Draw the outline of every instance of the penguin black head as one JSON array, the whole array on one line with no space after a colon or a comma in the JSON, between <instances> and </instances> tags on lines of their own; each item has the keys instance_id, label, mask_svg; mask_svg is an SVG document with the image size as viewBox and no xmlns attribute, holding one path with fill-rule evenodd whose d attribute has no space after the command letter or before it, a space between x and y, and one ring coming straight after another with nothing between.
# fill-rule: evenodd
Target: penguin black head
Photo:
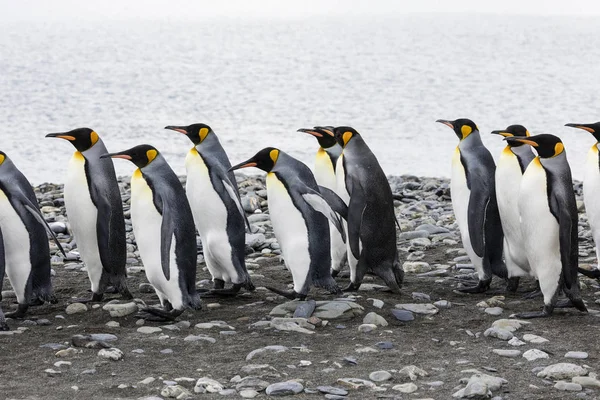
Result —
<instances>
[{"instance_id":1,"label":"penguin black head","mask_svg":"<svg viewBox=\"0 0 600 400\"><path fill-rule=\"evenodd\" d=\"M463 118L452 121L440 119L435 121L446 125L453 129L456 134L460 140L464 140L474 131L479 131L478 127L472 120Z\"/></svg>"},{"instance_id":2,"label":"penguin black head","mask_svg":"<svg viewBox=\"0 0 600 400\"><path fill-rule=\"evenodd\" d=\"M506 129L502 130L495 130L490 133L497 134L502 136L506 138L509 137L529 137L531 136L528 130L524 126L520 125L509 125ZM525 144L520 142L515 141L513 142L507 142L509 146L514 147L522 146Z\"/></svg>"},{"instance_id":3,"label":"penguin black head","mask_svg":"<svg viewBox=\"0 0 600 400\"><path fill-rule=\"evenodd\" d=\"M324 127L315 127L312 129L298 129L298 132L302 132L307 133L316 137L318 141L320 146L324 149L334 146L337 142L333 134L334 127L330 126L326 126Z\"/></svg>"},{"instance_id":4,"label":"penguin black head","mask_svg":"<svg viewBox=\"0 0 600 400\"><path fill-rule=\"evenodd\" d=\"M166 126L165 129L176 131L184 134L196 145L200 144L201 142L205 140L208 135L213 132L211 128L207 125L202 123L198 123L187 126Z\"/></svg>"},{"instance_id":5,"label":"penguin black head","mask_svg":"<svg viewBox=\"0 0 600 400\"><path fill-rule=\"evenodd\" d=\"M600 142L600 122L595 122L597 123L585 124L569 123L564 126L577 128L585 130L591 133L596 139L596 140Z\"/></svg>"},{"instance_id":6,"label":"penguin black head","mask_svg":"<svg viewBox=\"0 0 600 400\"><path fill-rule=\"evenodd\" d=\"M57 138L64 139L70 141L79 152L85 151L91 148L99 139L98 134L93 130L89 128L78 128L76 129L62 133L51 133L46 135L46 137Z\"/></svg>"},{"instance_id":7,"label":"penguin black head","mask_svg":"<svg viewBox=\"0 0 600 400\"><path fill-rule=\"evenodd\" d=\"M257 153L251 158L245 161L230 168L229 171L231 171L243 168L254 167L258 168L266 172L270 172L276 164L279 157L280 151L277 149L272 147L268 147L261 150Z\"/></svg>"},{"instance_id":8,"label":"penguin black head","mask_svg":"<svg viewBox=\"0 0 600 400\"><path fill-rule=\"evenodd\" d=\"M356 136L361 136L354 128L346 126L340 126L333 129L333 134L338 144L344 148L349 142L352 138ZM329 131L321 129L326 132L329 133Z\"/></svg>"},{"instance_id":9,"label":"penguin black head","mask_svg":"<svg viewBox=\"0 0 600 400\"><path fill-rule=\"evenodd\" d=\"M120 158L124 159L129 160L135 164L139 168L143 168L150 164L159 154L158 150L154 147L146 144L142 144L121 152L104 154L99 158Z\"/></svg>"},{"instance_id":10,"label":"penguin black head","mask_svg":"<svg viewBox=\"0 0 600 400\"><path fill-rule=\"evenodd\" d=\"M535 148L536 151L541 158L551 158L559 155L564 152L564 146L561 140L556 136L549 134L539 134L541 135L530 136L526 138L516 137L508 137L505 139L508 143L518 142L529 145Z\"/></svg>"}]
</instances>

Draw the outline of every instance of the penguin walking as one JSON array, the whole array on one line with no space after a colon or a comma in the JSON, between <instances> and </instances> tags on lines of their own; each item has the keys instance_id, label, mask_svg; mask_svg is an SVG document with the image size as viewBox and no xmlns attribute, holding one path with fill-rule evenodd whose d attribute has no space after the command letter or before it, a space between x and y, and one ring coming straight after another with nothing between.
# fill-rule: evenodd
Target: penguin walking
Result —
<instances>
[{"instance_id":1,"label":"penguin walking","mask_svg":"<svg viewBox=\"0 0 600 400\"><path fill-rule=\"evenodd\" d=\"M99 135L90 128L79 128L63 133L50 133L45 137L65 139L70 142L76 149L69 163L64 189L65 207L80 255L86 266L91 284L92 299L74 299L79 302L100 302L109 284L125 299L133 299L126 282L126 239L124 217L120 192L113 164L110 160L100 158L107 150Z\"/></svg>"},{"instance_id":2,"label":"penguin walking","mask_svg":"<svg viewBox=\"0 0 600 400\"><path fill-rule=\"evenodd\" d=\"M320 131L318 126L313 129L299 129L298 131L312 135L316 138L320 146L316 153L314 171L314 176L318 185L329 189L335 191L337 187L336 168L337 161L342 152L342 148L337 142L334 137L324 132ZM331 255L332 260L331 273L334 278L337 276L347 262L347 248L342 236L330 222L330 233ZM334 127L323 127L331 132Z\"/></svg>"},{"instance_id":3,"label":"penguin walking","mask_svg":"<svg viewBox=\"0 0 600 400\"><path fill-rule=\"evenodd\" d=\"M435 121L451 127L459 139L459 144L456 148L452 161L451 190L452 203L456 220L458 224L464 248L475 267L479 280L476 286L460 289L463 293L481 293L489 289L493 274L508 280L508 271L502 259L503 249L503 233L497 203L495 185L495 165L492 155L482 142L478 128L473 121L466 119L458 119L454 121L442 120ZM515 278L510 278L507 289L512 291L516 290Z\"/></svg>"},{"instance_id":4,"label":"penguin walking","mask_svg":"<svg viewBox=\"0 0 600 400\"><path fill-rule=\"evenodd\" d=\"M600 266L600 207L597 202L600 197L600 153L599 149L600 141L600 122L590 124L584 124L570 123L565 126L582 129L592 134L597 141L589 150L585 166L583 185L583 193L585 209L588 216L588 219L596 247L596 253L598 260ZM579 268L580 273L591 278L600 279L600 269L597 268L591 271Z\"/></svg>"},{"instance_id":5,"label":"penguin walking","mask_svg":"<svg viewBox=\"0 0 600 400\"><path fill-rule=\"evenodd\" d=\"M168 126L164 128L185 134L195 145L188 153L185 162L187 173L186 193L202 243L205 261L214 283L214 289L208 293L219 295L236 295L242 287L251 291L255 289L245 265L245 225L250 227L243 209L234 173L227 170L232 166L215 132L207 124L194 124L187 126ZM224 289L225 283L232 283L232 288Z\"/></svg>"},{"instance_id":6,"label":"penguin walking","mask_svg":"<svg viewBox=\"0 0 600 400\"><path fill-rule=\"evenodd\" d=\"M509 142L520 142L534 147L538 155L528 166L521 181L518 207L521 218L522 235L530 267L538 280L544 300L543 311L516 314L518 318L528 318L545 317L551 315L555 307L575 306L579 311L588 312L581 298L577 273L578 263L578 219L576 202L570 170L563 144L559 138L553 135L543 134L525 138L515 137L505 138ZM561 289L570 301L558 303L557 299Z\"/></svg>"},{"instance_id":7,"label":"penguin walking","mask_svg":"<svg viewBox=\"0 0 600 400\"><path fill-rule=\"evenodd\" d=\"M65 252L44 219L39 208L35 194L29 182L4 152L0 151L0 291L5 272L15 292L18 304L17 311L5 314L10 318L20 318L24 317L30 305L46 302L56 302L52 290L50 255L48 240L46 229L50 233L64 256ZM0 331L8 328L4 320L4 316L0 316Z\"/></svg>"},{"instance_id":8,"label":"penguin walking","mask_svg":"<svg viewBox=\"0 0 600 400\"><path fill-rule=\"evenodd\" d=\"M350 283L343 291L358 291L364 276L368 271L380 277L393 292L399 293L404 277L404 272L399 262L396 240L397 239L396 228L397 221L395 216L392 193L388 181L376 158L359 133L351 127L342 126L332 129L322 128L318 131L334 137L343 150L337 161L336 169L337 193L348 205L347 232L348 230L347 245L348 263L350 270Z\"/></svg>"},{"instance_id":9,"label":"penguin walking","mask_svg":"<svg viewBox=\"0 0 600 400\"><path fill-rule=\"evenodd\" d=\"M293 291L288 292L272 288L268 289L289 299L305 299L311 284L325 289L332 293L339 294L340 290L331 276L330 266L331 266L329 225L327 219L331 220L339 231L343 232L341 221L336 212L343 216L347 213L345 204L334 192L319 188L310 169L304 164L280 150L269 147L260 151L250 159L232 167L231 171L242 168L255 167L267 172L266 182L269 211L275 235L281 247L286 267L292 274L294 286Z\"/></svg>"},{"instance_id":10,"label":"penguin walking","mask_svg":"<svg viewBox=\"0 0 600 400\"><path fill-rule=\"evenodd\" d=\"M148 280L153 286L164 310L153 308L144 309L143 318L150 320L175 320L186 308L201 309L200 297L195 288L197 261L195 231L192 213L183 188L178 178L157 149L149 145L143 144L121 152L102 155L101 158L119 158L130 160L138 167L134 172L131 179L131 211L133 230Z\"/></svg>"},{"instance_id":11,"label":"penguin walking","mask_svg":"<svg viewBox=\"0 0 600 400\"><path fill-rule=\"evenodd\" d=\"M518 206L519 191L523 173L535 156L530 147L520 142L507 142L507 146L502 150L495 173L495 188L499 213L504 235L504 257L509 277L516 277L527 276L531 274L525 247L522 239L520 218ZM506 137L530 137L529 131L521 125L510 125L506 129L492 131L492 134L497 134Z\"/></svg>"}]
</instances>

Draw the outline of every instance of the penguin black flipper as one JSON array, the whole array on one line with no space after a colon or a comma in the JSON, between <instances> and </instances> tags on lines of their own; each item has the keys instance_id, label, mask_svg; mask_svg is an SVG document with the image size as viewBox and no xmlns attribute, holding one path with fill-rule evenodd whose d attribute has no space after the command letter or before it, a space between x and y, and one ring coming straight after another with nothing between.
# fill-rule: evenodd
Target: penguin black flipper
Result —
<instances>
[{"instance_id":1,"label":"penguin black flipper","mask_svg":"<svg viewBox=\"0 0 600 400\"><path fill-rule=\"evenodd\" d=\"M5 272L5 260L4 243L2 235L2 231L0 229L0 301L2 298L1 293L3 285L4 278ZM0 305L0 331L8 331L9 328L5 320L5 316Z\"/></svg>"},{"instance_id":2,"label":"penguin black flipper","mask_svg":"<svg viewBox=\"0 0 600 400\"><path fill-rule=\"evenodd\" d=\"M480 257L484 257L485 245L485 232L484 228L486 223L486 218L487 212L491 199L485 192L471 190L468 209L468 224L469 236L474 252Z\"/></svg>"},{"instance_id":3,"label":"penguin black flipper","mask_svg":"<svg viewBox=\"0 0 600 400\"><path fill-rule=\"evenodd\" d=\"M241 197L237 186L237 182L233 171L227 171L227 175L230 185L228 186L224 180L224 185L231 196L230 189L233 189L234 195L232 197L236 203L236 205L239 205L240 210L249 233L252 233L250 226L247 216L245 212L241 206ZM223 163L225 164L227 170L232 167L227 158L227 163Z\"/></svg>"},{"instance_id":4,"label":"penguin black flipper","mask_svg":"<svg viewBox=\"0 0 600 400\"><path fill-rule=\"evenodd\" d=\"M231 178L224 177L224 180L222 177L221 181L224 187L234 203L238 209L244 220L245 225L250 233L252 232L250 226L248 219L242 206L238 191L236 191L230 179Z\"/></svg>"},{"instance_id":5,"label":"penguin black flipper","mask_svg":"<svg viewBox=\"0 0 600 400\"><path fill-rule=\"evenodd\" d=\"M41 213L41 212L27 197L23 196L18 196L18 200L22 203L23 207L37 220L46 227L47 231L51 234L53 240L57 245L62 254L66 257L66 254L61 244L58 240L56 236Z\"/></svg>"},{"instance_id":6,"label":"penguin black flipper","mask_svg":"<svg viewBox=\"0 0 600 400\"><path fill-rule=\"evenodd\" d=\"M302 194L302 197L306 203L316 211L322 214L328 218L334 225L341 235L343 240L345 241L345 232L342 223L341 219L334 211L330 205L322 195L318 192L306 186L306 193Z\"/></svg>"},{"instance_id":7,"label":"penguin black flipper","mask_svg":"<svg viewBox=\"0 0 600 400\"><path fill-rule=\"evenodd\" d=\"M354 189L348 207L348 225L347 223L348 231L348 241L350 248L350 250L355 259L360 260L360 235L363 216L367 206L365 194L360 185L357 185Z\"/></svg>"},{"instance_id":8,"label":"penguin black flipper","mask_svg":"<svg viewBox=\"0 0 600 400\"><path fill-rule=\"evenodd\" d=\"M571 257L572 255L572 221L568 211L565 207L561 207L558 200L553 194L549 200L550 212L556 217L559 224L559 242L562 270L563 283L567 289L571 289L574 283L577 279L577 270L576 266L573 266ZM579 245L575 242L575 246Z\"/></svg>"},{"instance_id":9,"label":"penguin black flipper","mask_svg":"<svg viewBox=\"0 0 600 400\"><path fill-rule=\"evenodd\" d=\"M160 211L162 216L161 229L161 263L163 272L166 279L170 281L170 252L172 244L174 234L175 230L175 222L172 217L168 207L162 207L162 200L161 205Z\"/></svg>"},{"instance_id":10,"label":"penguin black flipper","mask_svg":"<svg viewBox=\"0 0 600 400\"><path fill-rule=\"evenodd\" d=\"M348 216L348 207L342 199L332 190L323 186L319 186L319 190L322 197L326 200L330 207L344 219L347 220Z\"/></svg>"}]
</instances>

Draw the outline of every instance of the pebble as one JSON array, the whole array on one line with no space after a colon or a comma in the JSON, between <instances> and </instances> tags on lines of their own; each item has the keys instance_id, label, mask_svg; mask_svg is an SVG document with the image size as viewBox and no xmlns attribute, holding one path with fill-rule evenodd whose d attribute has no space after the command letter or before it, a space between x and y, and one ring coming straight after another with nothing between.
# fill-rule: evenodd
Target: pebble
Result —
<instances>
[{"instance_id":1,"label":"pebble","mask_svg":"<svg viewBox=\"0 0 600 400\"><path fill-rule=\"evenodd\" d=\"M408 261L403 263L403 269L405 273L411 273L418 274L428 272L434 269L427 262L413 261Z\"/></svg>"},{"instance_id":2,"label":"pebble","mask_svg":"<svg viewBox=\"0 0 600 400\"><path fill-rule=\"evenodd\" d=\"M60 350L56 353L55 352L55 357L61 358L70 357L80 353L81 351L71 347L66 349Z\"/></svg>"},{"instance_id":3,"label":"pebble","mask_svg":"<svg viewBox=\"0 0 600 400\"><path fill-rule=\"evenodd\" d=\"M414 316L412 312L410 311L404 310L392 309L391 311L395 318L399 321L406 322L414 320Z\"/></svg>"},{"instance_id":4,"label":"pebble","mask_svg":"<svg viewBox=\"0 0 600 400\"><path fill-rule=\"evenodd\" d=\"M485 308L484 312L490 315L494 316L498 316L502 314L503 310L503 308L499 307L487 307L489 308Z\"/></svg>"},{"instance_id":5,"label":"pebble","mask_svg":"<svg viewBox=\"0 0 600 400\"><path fill-rule=\"evenodd\" d=\"M368 298L367 300L372 302L372 306L379 309L383 308L383 307L385 303L381 300L380 299Z\"/></svg>"},{"instance_id":6,"label":"pebble","mask_svg":"<svg viewBox=\"0 0 600 400\"><path fill-rule=\"evenodd\" d=\"M388 349L392 349L393 347L393 343L391 342L379 342L376 344L378 348L383 350Z\"/></svg>"},{"instance_id":7,"label":"pebble","mask_svg":"<svg viewBox=\"0 0 600 400\"><path fill-rule=\"evenodd\" d=\"M493 349L493 353L497 354L503 357L514 358L518 357L518 356L522 354L520 350L500 349Z\"/></svg>"},{"instance_id":8,"label":"pebble","mask_svg":"<svg viewBox=\"0 0 600 400\"><path fill-rule=\"evenodd\" d=\"M344 389L331 386L318 386L317 389L320 392L324 394L329 394L339 396L346 396L348 395L348 391Z\"/></svg>"},{"instance_id":9,"label":"pebble","mask_svg":"<svg viewBox=\"0 0 600 400\"><path fill-rule=\"evenodd\" d=\"M509 344L512 346L521 346L526 345L526 343L520 340L515 336L513 338L508 341L508 345Z\"/></svg>"},{"instance_id":10,"label":"pebble","mask_svg":"<svg viewBox=\"0 0 600 400\"><path fill-rule=\"evenodd\" d=\"M513 319L501 319L493 322L492 325L493 328L499 328L508 331L512 333L519 329L525 325L530 324L530 322L521 320Z\"/></svg>"},{"instance_id":11,"label":"pebble","mask_svg":"<svg viewBox=\"0 0 600 400\"><path fill-rule=\"evenodd\" d=\"M67 306L65 310L66 314L71 315L79 313L83 313L88 311L88 309L86 305L82 303L72 303Z\"/></svg>"},{"instance_id":12,"label":"pebble","mask_svg":"<svg viewBox=\"0 0 600 400\"><path fill-rule=\"evenodd\" d=\"M419 314L429 315L433 315L439 312L438 308L431 304L408 303L410 304L396 304L394 308L408 311Z\"/></svg>"},{"instance_id":13,"label":"pebble","mask_svg":"<svg viewBox=\"0 0 600 400\"><path fill-rule=\"evenodd\" d=\"M378 326L384 326L382 327L388 326L388 322L381 316L374 312L369 312L363 319L363 324L372 324Z\"/></svg>"},{"instance_id":14,"label":"pebble","mask_svg":"<svg viewBox=\"0 0 600 400\"><path fill-rule=\"evenodd\" d=\"M538 372L537 376L541 378L553 379L557 380L564 379L569 379L578 376L582 376L587 375L587 370L584 368L574 364L568 363L557 363L546 367L542 371Z\"/></svg>"},{"instance_id":15,"label":"pebble","mask_svg":"<svg viewBox=\"0 0 600 400\"><path fill-rule=\"evenodd\" d=\"M120 327L120 323L116 321L110 321L105 324L107 327L116 328Z\"/></svg>"},{"instance_id":16,"label":"pebble","mask_svg":"<svg viewBox=\"0 0 600 400\"><path fill-rule=\"evenodd\" d=\"M572 378L572 382L575 383L580 384L582 387L587 388L591 388L596 389L600 388L600 380L590 376L577 376Z\"/></svg>"},{"instance_id":17,"label":"pebble","mask_svg":"<svg viewBox=\"0 0 600 400\"><path fill-rule=\"evenodd\" d=\"M532 361L540 359L545 359L550 358L548 354L540 350L536 349L531 349L529 350L528 350L523 353L523 357L527 359L528 361Z\"/></svg>"},{"instance_id":18,"label":"pebble","mask_svg":"<svg viewBox=\"0 0 600 400\"><path fill-rule=\"evenodd\" d=\"M398 391L402 393L408 393L406 394L412 393L418 390L418 389L417 385L411 382L410 383L400 384L393 386L392 389Z\"/></svg>"},{"instance_id":19,"label":"pebble","mask_svg":"<svg viewBox=\"0 0 600 400\"><path fill-rule=\"evenodd\" d=\"M123 317L134 313L138 311L138 307L136 303L132 302L121 304L106 304L101 308L105 311L108 311L110 316L114 318Z\"/></svg>"},{"instance_id":20,"label":"pebble","mask_svg":"<svg viewBox=\"0 0 600 400\"><path fill-rule=\"evenodd\" d=\"M270 352L279 353L289 350L286 346L275 345L273 346L268 346L251 351L246 357L246 361L249 361L258 355L260 355L266 352Z\"/></svg>"},{"instance_id":21,"label":"pebble","mask_svg":"<svg viewBox=\"0 0 600 400\"><path fill-rule=\"evenodd\" d=\"M365 333L371 332L377 329L377 325L373 324L362 324L358 327L358 331L364 333Z\"/></svg>"},{"instance_id":22,"label":"pebble","mask_svg":"<svg viewBox=\"0 0 600 400\"><path fill-rule=\"evenodd\" d=\"M139 382L139 384L147 385L152 383L157 380L153 377L148 377Z\"/></svg>"},{"instance_id":23,"label":"pebble","mask_svg":"<svg viewBox=\"0 0 600 400\"><path fill-rule=\"evenodd\" d=\"M419 377L423 377L428 376L428 373L424 370L418 367L413 365L409 365L404 367L398 371L398 375L401 377L408 378L412 381L416 381Z\"/></svg>"},{"instance_id":24,"label":"pebble","mask_svg":"<svg viewBox=\"0 0 600 400\"><path fill-rule=\"evenodd\" d=\"M293 381L288 381L282 382L272 384L267 387L265 393L266 391L267 396L280 396L293 395L301 393L304 389L303 385L297 382Z\"/></svg>"},{"instance_id":25,"label":"pebble","mask_svg":"<svg viewBox=\"0 0 600 400\"><path fill-rule=\"evenodd\" d=\"M250 389L258 391L262 391L266 389L270 384L270 383L261 379L257 377L249 376L251 377L246 377L241 379L237 384L235 388L238 392L245 389Z\"/></svg>"},{"instance_id":26,"label":"pebble","mask_svg":"<svg viewBox=\"0 0 600 400\"><path fill-rule=\"evenodd\" d=\"M549 342L549 340L537 335L531 334L526 334L522 336L524 341L536 344L539 344Z\"/></svg>"},{"instance_id":27,"label":"pebble","mask_svg":"<svg viewBox=\"0 0 600 400\"><path fill-rule=\"evenodd\" d=\"M217 393L223 390L224 386L219 382L213 379L206 377L202 377L197 380L195 384L194 391L196 393Z\"/></svg>"},{"instance_id":28,"label":"pebble","mask_svg":"<svg viewBox=\"0 0 600 400\"><path fill-rule=\"evenodd\" d=\"M565 391L580 391L583 389L581 384L569 382L562 381L558 381L554 386L555 389Z\"/></svg>"},{"instance_id":29,"label":"pebble","mask_svg":"<svg viewBox=\"0 0 600 400\"><path fill-rule=\"evenodd\" d=\"M51 377L61 375L62 373L63 372L52 369L47 369L43 371L47 374L47 375Z\"/></svg>"},{"instance_id":30,"label":"pebble","mask_svg":"<svg viewBox=\"0 0 600 400\"><path fill-rule=\"evenodd\" d=\"M184 387L179 385L175 385L171 386L167 386L162 389L160 394L164 397L169 398L175 398L179 400L183 399L187 399L192 397L191 393Z\"/></svg>"},{"instance_id":31,"label":"pebble","mask_svg":"<svg viewBox=\"0 0 600 400\"><path fill-rule=\"evenodd\" d=\"M345 385L353 389L358 389L362 387L374 388L377 386L372 382L367 380L356 378L341 378L336 381L339 383Z\"/></svg>"},{"instance_id":32,"label":"pebble","mask_svg":"<svg viewBox=\"0 0 600 400\"><path fill-rule=\"evenodd\" d=\"M151 284L147 283L141 283L138 288L141 293L155 293L154 287Z\"/></svg>"},{"instance_id":33,"label":"pebble","mask_svg":"<svg viewBox=\"0 0 600 400\"><path fill-rule=\"evenodd\" d=\"M440 300L435 302L434 301L433 305L441 309L447 309L451 308L452 303L446 300Z\"/></svg>"},{"instance_id":34,"label":"pebble","mask_svg":"<svg viewBox=\"0 0 600 400\"><path fill-rule=\"evenodd\" d=\"M392 378L392 374L387 371L383 370L381 371L375 371L369 374L369 378L371 381L378 382L383 382L391 379Z\"/></svg>"},{"instance_id":35,"label":"pebble","mask_svg":"<svg viewBox=\"0 0 600 400\"><path fill-rule=\"evenodd\" d=\"M163 330L159 327L145 326L143 326L137 329L137 331L138 333L149 334L157 333L162 331Z\"/></svg>"},{"instance_id":36,"label":"pebble","mask_svg":"<svg viewBox=\"0 0 600 400\"><path fill-rule=\"evenodd\" d=\"M260 393L256 391L251 389L245 389L241 391L240 390L239 394L242 398L246 398L251 399L257 397L259 394Z\"/></svg>"},{"instance_id":37,"label":"pebble","mask_svg":"<svg viewBox=\"0 0 600 400\"><path fill-rule=\"evenodd\" d=\"M206 335L189 335L184 338L185 343L186 342L192 342L205 341L211 343L216 343L216 339Z\"/></svg>"},{"instance_id":38,"label":"pebble","mask_svg":"<svg viewBox=\"0 0 600 400\"><path fill-rule=\"evenodd\" d=\"M104 358L109 359L115 361L121 360L123 357L123 353L120 349L116 348L111 348L107 349L102 349L98 352L98 356Z\"/></svg>"},{"instance_id":39,"label":"pebble","mask_svg":"<svg viewBox=\"0 0 600 400\"><path fill-rule=\"evenodd\" d=\"M67 361L58 361L53 364L56 367L67 366L71 366L72 364L71 362Z\"/></svg>"},{"instance_id":40,"label":"pebble","mask_svg":"<svg viewBox=\"0 0 600 400\"><path fill-rule=\"evenodd\" d=\"M497 338L501 340L507 341L513 338L513 333L507 330L493 326L492 327L487 329L484 333L484 336Z\"/></svg>"},{"instance_id":41,"label":"pebble","mask_svg":"<svg viewBox=\"0 0 600 400\"><path fill-rule=\"evenodd\" d=\"M588 353L584 352L572 351L570 351L566 353L564 357L566 358L579 359L587 359L588 357Z\"/></svg>"}]
</instances>

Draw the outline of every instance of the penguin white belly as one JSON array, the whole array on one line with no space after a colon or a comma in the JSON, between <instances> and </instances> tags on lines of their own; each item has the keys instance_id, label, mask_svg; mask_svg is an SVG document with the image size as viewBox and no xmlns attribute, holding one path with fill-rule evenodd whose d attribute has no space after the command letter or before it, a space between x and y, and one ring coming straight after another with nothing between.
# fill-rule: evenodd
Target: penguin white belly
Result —
<instances>
[{"instance_id":1,"label":"penguin white belly","mask_svg":"<svg viewBox=\"0 0 600 400\"><path fill-rule=\"evenodd\" d=\"M0 228L2 232L5 255L5 270L11 284L16 295L19 304L26 304L31 300L26 298L26 286L32 269L30 257L30 239L28 230L19 216L10 203L5 193L0 189Z\"/></svg>"},{"instance_id":2,"label":"penguin white belly","mask_svg":"<svg viewBox=\"0 0 600 400\"><path fill-rule=\"evenodd\" d=\"M131 213L133 229L136 241L149 283L153 285L163 305L165 299L169 301L175 309L183 309L182 295L179 283L179 271L177 267L175 255L175 237L172 238L170 253L170 280L166 279L162 268L161 257L161 233L162 217L154 205L152 191L138 169L132 175L131 186Z\"/></svg>"},{"instance_id":3,"label":"penguin white belly","mask_svg":"<svg viewBox=\"0 0 600 400\"><path fill-rule=\"evenodd\" d=\"M503 230L505 236L504 245L504 254L509 277L522 276L528 275L531 271L527 259L527 255L524 248L522 238L520 218L518 207L518 202L520 186L522 178L522 173L518 159L507 145L502 153L499 160L495 175L497 202Z\"/></svg>"},{"instance_id":4,"label":"penguin white belly","mask_svg":"<svg viewBox=\"0 0 600 400\"><path fill-rule=\"evenodd\" d=\"M297 293L301 293L309 276L309 272L311 260L310 258L308 238L308 230L301 212L295 207L289 194L282 182L278 179L274 173L268 173L266 181L268 202L270 217L275 235L279 243L284 258L285 264L292 274L294 285L294 289Z\"/></svg>"},{"instance_id":5,"label":"penguin white belly","mask_svg":"<svg viewBox=\"0 0 600 400\"><path fill-rule=\"evenodd\" d=\"M538 157L531 162L522 179L519 198L519 210L521 217L521 226L524 243L530 267L534 275L539 280L540 288L543 294L545 304L549 304L557 289L562 269L559 239L559 225L555 217L550 211L547 190L546 172L540 163Z\"/></svg>"},{"instance_id":6,"label":"penguin white belly","mask_svg":"<svg viewBox=\"0 0 600 400\"><path fill-rule=\"evenodd\" d=\"M321 148L318 149L315 161L315 171L314 175L318 185L328 188L336 192L337 186L337 178L329 155ZM347 247L343 240L341 235L335 226L330 221L330 236L331 248L332 270L339 271L341 270L347 258Z\"/></svg>"},{"instance_id":7,"label":"penguin white belly","mask_svg":"<svg viewBox=\"0 0 600 400\"><path fill-rule=\"evenodd\" d=\"M88 183L85 172L85 159L80 152L75 152L69 163L67 177L64 187L64 196L68 219L77 244L77 248L86 267L91 284L92 292L96 293L98 290L103 268L99 252L96 227L98 211L91 198Z\"/></svg>"},{"instance_id":8,"label":"penguin white belly","mask_svg":"<svg viewBox=\"0 0 600 400\"><path fill-rule=\"evenodd\" d=\"M452 161L451 188L451 194L452 204L457 224L458 224L464 249L471 260L480 279L484 278L482 263L482 258L475 253L471 244L468 226L468 211L470 195L470 190L468 189L465 170L460 160L460 151L457 146Z\"/></svg>"},{"instance_id":9,"label":"penguin white belly","mask_svg":"<svg viewBox=\"0 0 600 400\"><path fill-rule=\"evenodd\" d=\"M596 254L599 261L600 259L600 207L598 204L598 199L600 199L600 165L597 144L592 147L588 153L587 159L585 167L583 187L584 202L586 211L596 247Z\"/></svg>"},{"instance_id":10,"label":"penguin white belly","mask_svg":"<svg viewBox=\"0 0 600 400\"><path fill-rule=\"evenodd\" d=\"M227 209L221 198L214 188L211 181L207 166L194 147L188 154L186 158L187 181L186 186L186 194L191 207L195 223L201 238L205 260L210 273L213 279L222 279L227 283L242 284L242 279L237 273L232 261L232 250L227 231Z\"/></svg>"}]
</instances>

